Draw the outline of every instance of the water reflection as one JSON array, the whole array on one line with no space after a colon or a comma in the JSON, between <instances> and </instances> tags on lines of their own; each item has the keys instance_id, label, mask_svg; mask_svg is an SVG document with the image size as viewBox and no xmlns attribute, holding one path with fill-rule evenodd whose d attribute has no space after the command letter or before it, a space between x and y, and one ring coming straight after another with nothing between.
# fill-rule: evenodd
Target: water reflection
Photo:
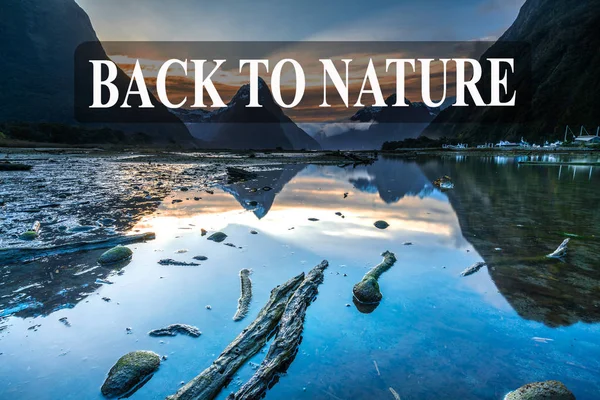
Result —
<instances>
[{"instance_id":1,"label":"water reflection","mask_svg":"<svg viewBox=\"0 0 600 400\"><path fill-rule=\"evenodd\" d=\"M499 290L523 318L542 322L552 327L571 325L580 322L600 322L600 272L596 267L600 251L598 247L600 216L593 209L597 203L600 175L590 167L518 165L516 160L503 161L468 158L462 162L431 160L419 164L430 180L441 175L450 175L455 183L455 189L447 193L451 203L457 214L463 234L489 264L491 276ZM570 250L565 262L546 259L542 256L552 252L567 237L571 237ZM559 161L555 156L547 156L544 161ZM583 168L587 173L576 174ZM565 173L568 168L574 173Z\"/></svg>"},{"instance_id":2,"label":"water reflection","mask_svg":"<svg viewBox=\"0 0 600 400\"><path fill-rule=\"evenodd\" d=\"M428 399L501 399L505 393L529 381L560 379L576 393L578 399L593 399L600 388L600 350L597 343L600 325L574 324L578 321L596 322L598 279L592 264L597 255L595 237L599 220L587 211L599 186L594 172L591 183L581 175L559 177L557 169L519 166L516 162L466 158L460 159L419 159L417 163L384 158L372 166L346 169L313 165L271 167L253 182L225 184L211 193L190 186L190 191L172 190L152 214L141 216L132 229L157 232L155 241L133 245L134 256L130 264L118 271L96 267L97 251L1 269L0 301L6 317L0 319L0 398L102 399L98 389L112 363L128 351L145 349L169 356L152 379L131 397L135 399L165 398L207 366L256 315L274 286L328 258L330 265L316 301L308 309L302 345L286 375L267 394L267 399L390 398L390 386L403 398ZM379 279L383 302L369 313L363 313L352 303L352 286L379 261L383 250L394 251L399 261ZM241 323L232 322L239 295L239 269L252 268L253 298L248 317ZM177 337L160 340L147 336L148 331L172 323L188 323L203 330L201 338ZM567 233L582 236L573 239L571 257L564 263L528 258L548 254ZM454 178L456 189L443 193L431 187L430 181L446 173ZM161 266L157 261L168 257L187 263L200 254L209 258L194 267ZM458 277L461 270L484 257L492 266L466 278ZM255 371L248 363L220 396L221 400ZM200 229L225 232L232 247L206 240ZM382 231L372 225L379 219L391 225ZM265 355L261 352L250 361L259 363ZM67 316L70 328L59 321ZM30 308L15 311L14 304Z\"/></svg>"}]
</instances>

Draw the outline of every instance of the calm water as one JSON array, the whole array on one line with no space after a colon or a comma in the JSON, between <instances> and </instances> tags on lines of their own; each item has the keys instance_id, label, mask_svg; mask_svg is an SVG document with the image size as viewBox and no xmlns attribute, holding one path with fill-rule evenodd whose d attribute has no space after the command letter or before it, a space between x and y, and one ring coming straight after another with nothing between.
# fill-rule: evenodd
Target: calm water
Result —
<instances>
[{"instance_id":1,"label":"calm water","mask_svg":"<svg viewBox=\"0 0 600 400\"><path fill-rule=\"evenodd\" d=\"M298 165L264 171L257 181L216 187L214 194L176 191L165 197L154 213L142 217L132 230L157 232L156 241L133 245L134 259L119 272L94 267L99 251L0 268L0 399L101 399L100 387L108 370L121 355L134 350L152 350L168 357L151 380L130 398L161 400L204 369L257 314L274 287L326 258L330 264L316 301L308 308L303 343L287 374L268 393L266 399L393 399L390 386L404 399L501 399L507 392L531 381L561 379L581 399L597 399L600 388L600 315L599 214L595 210L600 193L600 172L593 168L523 166L511 158L456 158L406 160L383 159L371 166L357 169ZM352 302L352 287L386 250L394 251L399 261L379 279L384 301L371 313L360 312ZM252 268L253 298L249 315L242 322L232 322L239 295L239 269ZM196 325L204 334L198 339L182 336L162 339L149 337L146 332L175 322ZM570 254L564 262L539 258L555 249L565 237L571 237ZM189 262L199 254L209 258L196 267L160 266L157 261L166 257ZM200 229L225 232L236 248L209 241L200 235ZM443 174L452 176L457 187L443 194L429 183ZM224 398L253 373L254 364L246 364L220 398ZM469 277L459 277L461 270L482 259L490 265ZM381 231L372 225L376 220L387 220L391 227ZM94 283L98 277L110 280L112 285ZM264 352L251 359L260 364ZM69 327L58 320L67 316ZM250 190L267 186L274 190ZM200 196L200 202L185 199Z\"/></svg>"}]
</instances>

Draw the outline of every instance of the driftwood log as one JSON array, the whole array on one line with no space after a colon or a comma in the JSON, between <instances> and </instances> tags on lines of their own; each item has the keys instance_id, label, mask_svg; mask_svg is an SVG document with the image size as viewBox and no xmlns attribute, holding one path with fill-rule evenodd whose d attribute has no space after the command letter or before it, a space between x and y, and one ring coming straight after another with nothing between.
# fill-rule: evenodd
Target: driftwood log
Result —
<instances>
[{"instance_id":1,"label":"driftwood log","mask_svg":"<svg viewBox=\"0 0 600 400\"><path fill-rule=\"evenodd\" d=\"M323 282L324 272L328 265L328 261L323 261L309 272L292 297L286 307L281 319L276 336L265 358L256 372L237 392L230 395L227 400L249 400L260 399L280 374L285 372L295 357L302 338L303 326L307 308L318 293L318 286Z\"/></svg>"},{"instance_id":2,"label":"driftwood log","mask_svg":"<svg viewBox=\"0 0 600 400\"><path fill-rule=\"evenodd\" d=\"M241 284L241 293L240 297L238 301L238 307L236 313L233 318L234 321L240 321L247 315L249 308L252 296L252 286L251 281L249 276L251 271L247 269L243 269L239 272Z\"/></svg>"},{"instance_id":3,"label":"driftwood log","mask_svg":"<svg viewBox=\"0 0 600 400\"><path fill-rule=\"evenodd\" d=\"M270 334L279 322L288 302L305 277L304 272L283 284L273 289L267 303L262 309L256 319L234 339L213 363L196 377L182 387L173 395L166 398L169 400L207 400L214 399L223 387L227 384L238 369L264 346Z\"/></svg>"},{"instance_id":4,"label":"driftwood log","mask_svg":"<svg viewBox=\"0 0 600 400\"><path fill-rule=\"evenodd\" d=\"M155 234L151 232L141 234L117 236L104 239L63 244L55 246L41 247L26 247L4 248L0 249L0 264L9 264L31 260L43 257L52 256L58 254L62 254L116 247L115 246L156 239Z\"/></svg>"}]
</instances>

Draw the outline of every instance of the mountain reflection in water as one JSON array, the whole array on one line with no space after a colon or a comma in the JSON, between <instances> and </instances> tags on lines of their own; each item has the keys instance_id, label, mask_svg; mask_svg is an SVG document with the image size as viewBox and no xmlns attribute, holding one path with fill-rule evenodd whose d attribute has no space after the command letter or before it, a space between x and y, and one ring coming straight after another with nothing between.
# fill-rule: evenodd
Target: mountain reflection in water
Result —
<instances>
[{"instance_id":1,"label":"mountain reflection in water","mask_svg":"<svg viewBox=\"0 0 600 400\"><path fill-rule=\"evenodd\" d=\"M594 211L600 192L600 173L592 167L519 165L515 159L494 157L486 159L474 158L432 160L420 163L421 168L430 180L443 175L451 175L456 188L446 193L458 217L463 234L488 264L491 277L499 290L517 312L524 318L542 322L550 326L566 326L581 322L600 322L600 271L598 261L600 257L600 214ZM542 258L554 250L567 237L571 237L568 255L564 261Z\"/></svg>"},{"instance_id":2,"label":"mountain reflection in water","mask_svg":"<svg viewBox=\"0 0 600 400\"><path fill-rule=\"evenodd\" d=\"M590 211L600 191L597 171L552 167L520 166L511 158L419 158L415 161L383 157L373 165L354 168L308 165L258 167L258 177L244 182L218 184L211 193L192 188L193 175L185 182L188 192L173 188L152 213L128 208L134 231L156 231L156 240L130 246L135 254L129 265L115 270L97 266L99 251L51 257L25 264L0 266L0 398L28 398L101 399L100 386L109 368L127 351L146 349L170 356L151 380L134 394L131 399L165 398L206 367L257 314L272 288L326 258L330 263L316 301L308 308L302 344L286 375L267 392L267 399L390 398L390 386L404 399L500 399L510 390L532 381L560 378L581 399L593 399L600 388L600 350L596 340L600 326L576 322L597 322L600 272L595 269L599 217ZM379 307L363 315L352 302L352 286L378 262L384 250L394 251L399 261L378 280L384 297ZM240 323L231 322L239 295L239 269L252 268L253 299L248 317ZM204 334L199 338L177 337L162 341L148 336L146 332L173 323L195 324ZM544 259L568 234L573 234L566 262ZM187 262L200 254L209 258L194 267L161 266L157 262L165 257ZM255 371L248 363L220 395L221 400ZM444 174L453 177L455 189L442 193L430 183ZM226 232L228 246L206 240L199 230ZM464 279L458 273L483 258L490 266ZM378 219L390 223L384 231L373 225ZM250 361L260 363L264 354L260 353ZM58 320L68 316L69 328Z\"/></svg>"}]
</instances>

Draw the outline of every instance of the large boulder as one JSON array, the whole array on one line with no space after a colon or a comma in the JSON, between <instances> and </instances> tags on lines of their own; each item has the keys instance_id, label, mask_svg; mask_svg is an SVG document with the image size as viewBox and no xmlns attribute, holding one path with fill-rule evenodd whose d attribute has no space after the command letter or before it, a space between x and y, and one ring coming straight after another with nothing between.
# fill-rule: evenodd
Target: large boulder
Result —
<instances>
[{"instance_id":1,"label":"large boulder","mask_svg":"<svg viewBox=\"0 0 600 400\"><path fill-rule=\"evenodd\" d=\"M148 351L135 351L127 354L120 358L110 370L106 379L101 388L102 395L110 398L119 397L136 390L140 384L146 382L157 369L160 365L160 356L154 352Z\"/></svg>"},{"instance_id":2,"label":"large boulder","mask_svg":"<svg viewBox=\"0 0 600 400\"><path fill-rule=\"evenodd\" d=\"M575 400L575 397L572 392L568 390L564 384L558 381L550 380L551 381L538 382L527 384L508 394L505 398L505 400Z\"/></svg>"}]
</instances>

